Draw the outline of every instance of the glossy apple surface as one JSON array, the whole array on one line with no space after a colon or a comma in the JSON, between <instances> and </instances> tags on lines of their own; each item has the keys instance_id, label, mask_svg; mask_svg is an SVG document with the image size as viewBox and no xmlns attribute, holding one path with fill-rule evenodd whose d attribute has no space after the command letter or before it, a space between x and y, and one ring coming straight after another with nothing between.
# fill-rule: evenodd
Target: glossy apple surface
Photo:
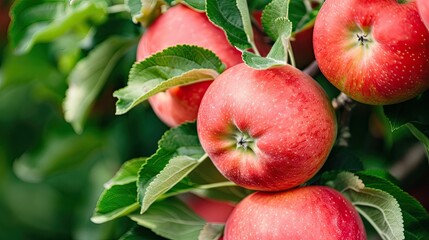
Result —
<instances>
[{"instance_id":1,"label":"glossy apple surface","mask_svg":"<svg viewBox=\"0 0 429 240\"><path fill-rule=\"evenodd\" d=\"M330 82L353 99L366 104L381 105L398 103L415 97L429 88L429 34L419 15L415 1L401 4L394 0L327 0L323 5L316 19L314 31L314 50L320 69Z\"/></svg>"},{"instance_id":2,"label":"glossy apple surface","mask_svg":"<svg viewBox=\"0 0 429 240\"><path fill-rule=\"evenodd\" d=\"M429 29L429 1L427 0L417 0L417 4L419 9L420 15L427 28Z\"/></svg>"},{"instance_id":3,"label":"glossy apple surface","mask_svg":"<svg viewBox=\"0 0 429 240\"><path fill-rule=\"evenodd\" d=\"M330 103L323 89L310 77L292 66L288 66L263 70L255 70L243 64L239 64L223 72L212 84L207 91L201 103L197 121L198 135L204 149L214 164L225 177L239 185L249 189L271 191L285 190L302 184L314 175L324 163L334 143L336 134L336 123L335 116Z\"/></svg>"},{"instance_id":4,"label":"glossy apple surface","mask_svg":"<svg viewBox=\"0 0 429 240\"><path fill-rule=\"evenodd\" d=\"M257 240L261 239L270 240L296 240L300 239L311 240L362 240L366 239L365 230L361 219L351 203L338 192L328 187L316 186L310 186L308 187L296 188L288 191L272 193L264 192L257 192L247 197L239 203L227 221L224 233L224 240L231 240L238 239Z\"/></svg>"},{"instance_id":5,"label":"glossy apple surface","mask_svg":"<svg viewBox=\"0 0 429 240\"><path fill-rule=\"evenodd\" d=\"M228 67L235 65L242 62L241 53L236 49L230 45L223 31L211 23L204 13L198 13L185 6L179 4L171 8L165 13L158 17L143 35L139 43L137 53L137 60L142 60L147 57L166 48L180 44L184 44L197 45L208 49L214 52L222 61ZM176 126L186 121L191 121L195 120L201 100L210 82L204 82L191 85L176 87L165 92L157 94L149 99L150 104L155 112L161 120L171 127Z\"/></svg>"}]
</instances>

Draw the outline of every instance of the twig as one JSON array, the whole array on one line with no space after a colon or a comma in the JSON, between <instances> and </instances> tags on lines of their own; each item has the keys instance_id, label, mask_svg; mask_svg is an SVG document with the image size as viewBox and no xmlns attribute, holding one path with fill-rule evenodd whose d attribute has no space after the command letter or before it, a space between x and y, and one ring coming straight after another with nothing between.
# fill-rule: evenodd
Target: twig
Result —
<instances>
[{"instance_id":1,"label":"twig","mask_svg":"<svg viewBox=\"0 0 429 240\"><path fill-rule=\"evenodd\" d=\"M306 67L303 71L305 73L312 77L315 77L320 71L319 66L318 68L318 64L316 60L314 60L311 64Z\"/></svg>"},{"instance_id":2,"label":"twig","mask_svg":"<svg viewBox=\"0 0 429 240\"><path fill-rule=\"evenodd\" d=\"M332 100L332 104L335 110L336 109L339 113L339 132L337 141L337 145L347 147L349 143L348 143L351 136L349 125L350 124L351 114L352 109L356 106L356 102L349 98L344 92L340 93L338 97Z\"/></svg>"}]
</instances>

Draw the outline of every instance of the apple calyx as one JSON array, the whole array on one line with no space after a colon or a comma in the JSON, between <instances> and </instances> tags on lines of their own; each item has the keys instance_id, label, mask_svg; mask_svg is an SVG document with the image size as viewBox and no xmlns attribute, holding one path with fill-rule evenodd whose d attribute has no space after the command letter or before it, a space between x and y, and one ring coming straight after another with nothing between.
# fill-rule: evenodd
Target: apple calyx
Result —
<instances>
[{"instance_id":1,"label":"apple calyx","mask_svg":"<svg viewBox=\"0 0 429 240\"><path fill-rule=\"evenodd\" d=\"M358 43L359 41L360 45L364 45L366 43L364 42L368 42L371 41L367 38L368 36L367 34L363 34L361 35L356 33L357 39L358 37Z\"/></svg>"},{"instance_id":2,"label":"apple calyx","mask_svg":"<svg viewBox=\"0 0 429 240\"><path fill-rule=\"evenodd\" d=\"M247 133L238 130L238 132L234 134L236 136L234 136L236 143L236 148L237 150L241 149L244 151L250 151L254 153L255 152L256 144L255 139Z\"/></svg>"}]
</instances>

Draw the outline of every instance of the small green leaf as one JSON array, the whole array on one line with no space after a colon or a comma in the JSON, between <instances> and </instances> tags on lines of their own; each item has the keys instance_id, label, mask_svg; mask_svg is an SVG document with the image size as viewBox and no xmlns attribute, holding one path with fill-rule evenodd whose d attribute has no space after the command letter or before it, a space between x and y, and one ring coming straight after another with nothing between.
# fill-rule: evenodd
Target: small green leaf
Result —
<instances>
[{"instance_id":1,"label":"small green leaf","mask_svg":"<svg viewBox=\"0 0 429 240\"><path fill-rule=\"evenodd\" d=\"M420 96L411 100L399 104L389 105L383 106L384 112L390 123L392 131L394 131L404 126L408 127L415 137L425 145L428 157L429 157L429 111L427 111L427 107L429 103L429 91L427 91Z\"/></svg>"},{"instance_id":2,"label":"small green leaf","mask_svg":"<svg viewBox=\"0 0 429 240\"><path fill-rule=\"evenodd\" d=\"M166 200L154 203L144 214L133 214L129 216L135 222L140 225L150 229L158 235L168 238L168 239L183 240L197 239L206 224L204 220L198 216L182 202L174 198L170 198Z\"/></svg>"},{"instance_id":3,"label":"small green leaf","mask_svg":"<svg viewBox=\"0 0 429 240\"><path fill-rule=\"evenodd\" d=\"M266 6L263 12L261 21L265 31L273 39L277 39L283 36L283 37L290 38L292 31L292 24L288 17L289 11L289 4L290 0L274 0Z\"/></svg>"},{"instance_id":4,"label":"small green leaf","mask_svg":"<svg viewBox=\"0 0 429 240\"><path fill-rule=\"evenodd\" d=\"M161 14L164 7L166 7L166 3L162 0L125 0L125 4L128 8L131 14L133 22L136 23L140 23L144 26L147 27Z\"/></svg>"},{"instance_id":5,"label":"small green leaf","mask_svg":"<svg viewBox=\"0 0 429 240\"><path fill-rule=\"evenodd\" d=\"M204 158L205 153L199 142L195 123L187 123L166 132L160 141L158 151L148 159L147 164L140 169L139 176L137 184L138 188L138 199L142 206L141 211L142 213L148 209L151 204L187 176Z\"/></svg>"},{"instance_id":6,"label":"small green leaf","mask_svg":"<svg viewBox=\"0 0 429 240\"><path fill-rule=\"evenodd\" d=\"M180 45L168 48L163 51L153 55L141 62L134 64L130 72L128 86L115 92L114 96L118 98L116 109L116 114L124 114L138 104L144 101L155 94L175 86L191 84L197 82L211 80L218 76L218 74L224 70L224 66L217 56L210 51L200 47L185 45Z\"/></svg>"},{"instance_id":7,"label":"small green leaf","mask_svg":"<svg viewBox=\"0 0 429 240\"><path fill-rule=\"evenodd\" d=\"M137 185L136 185L139 169L147 163L147 158L136 158L128 161L124 163L112 179L110 180L104 185L105 189L99 199L92 218L90 219L95 223L103 223L128 214L138 210L140 206L137 200Z\"/></svg>"},{"instance_id":8,"label":"small green leaf","mask_svg":"<svg viewBox=\"0 0 429 240\"><path fill-rule=\"evenodd\" d=\"M48 42L77 27L88 24L88 21L92 22L99 23L105 20L107 15L107 6L106 2L102 0L84 1L79 1L71 5L67 1L61 0L41 0L39 1L17 1L11 10L12 19L9 33L12 45L18 53L25 53L29 51L33 45L39 42Z\"/></svg>"},{"instance_id":9,"label":"small green leaf","mask_svg":"<svg viewBox=\"0 0 429 240\"><path fill-rule=\"evenodd\" d=\"M281 38L279 38L275 43L271 49L267 57L262 57L255 54L247 51L243 52L243 61L249 66L253 68L261 70L263 69L267 69L272 67L283 66L287 64L286 59L287 61L287 54Z\"/></svg>"},{"instance_id":10,"label":"small green leaf","mask_svg":"<svg viewBox=\"0 0 429 240\"><path fill-rule=\"evenodd\" d=\"M124 185L132 182L136 183L138 178L138 173L141 167L146 164L147 160L147 158L137 158L125 162L118 171L113 178L108 181L105 185L104 188L109 188L115 185Z\"/></svg>"},{"instance_id":11,"label":"small green leaf","mask_svg":"<svg viewBox=\"0 0 429 240\"><path fill-rule=\"evenodd\" d=\"M405 238L404 231L404 225L402 212L397 200L392 195L385 191L379 189L367 187L359 177L349 172L342 172L337 175L336 179L332 182L332 186L346 196L353 204L357 210L375 229L383 240L399 240Z\"/></svg>"},{"instance_id":12,"label":"small green leaf","mask_svg":"<svg viewBox=\"0 0 429 240\"><path fill-rule=\"evenodd\" d=\"M252 25L249 11L247 3L247 0L236 0L237 4L237 7L241 16L243 27L247 37L247 41L251 44L252 48L258 56L259 55L260 55L255 43L254 38L253 29Z\"/></svg>"},{"instance_id":13,"label":"small green leaf","mask_svg":"<svg viewBox=\"0 0 429 240\"><path fill-rule=\"evenodd\" d=\"M319 9L322 5L320 4L313 9L311 4L313 3L311 1L303 0L290 0L289 7L289 14L288 18L292 23L293 28L292 29L293 32L298 32L304 29L308 26L314 23L315 20Z\"/></svg>"},{"instance_id":14,"label":"small green leaf","mask_svg":"<svg viewBox=\"0 0 429 240\"><path fill-rule=\"evenodd\" d=\"M388 118L392 128L392 132L396 130L408 123L423 125L429 125L429 112L427 111L427 107L429 103L429 92L425 92L420 96L411 100L402 103L391 105L387 105L383 106L384 112L387 117Z\"/></svg>"},{"instance_id":15,"label":"small green leaf","mask_svg":"<svg viewBox=\"0 0 429 240\"><path fill-rule=\"evenodd\" d=\"M246 50L252 47L248 40L244 27L242 17L236 3L236 0L206 0L206 11L207 15L211 22L223 29L226 34L229 41L232 45L242 50Z\"/></svg>"},{"instance_id":16,"label":"small green leaf","mask_svg":"<svg viewBox=\"0 0 429 240\"><path fill-rule=\"evenodd\" d=\"M406 125L413 135L425 146L426 150L426 154L429 159L429 126L427 125L424 126L416 124L408 123Z\"/></svg>"},{"instance_id":17,"label":"small green leaf","mask_svg":"<svg viewBox=\"0 0 429 240\"><path fill-rule=\"evenodd\" d=\"M67 122L71 123L77 133L81 133L83 128L84 123L91 107L113 69L119 60L133 44L133 40L111 37L99 45L85 58L80 61L70 74L68 79L69 85L63 105L65 114L65 118Z\"/></svg>"},{"instance_id":18,"label":"small green leaf","mask_svg":"<svg viewBox=\"0 0 429 240\"><path fill-rule=\"evenodd\" d=\"M206 8L206 5L205 0L183 0L180 2L188 6L197 11L204 12Z\"/></svg>"},{"instance_id":19,"label":"small green leaf","mask_svg":"<svg viewBox=\"0 0 429 240\"><path fill-rule=\"evenodd\" d=\"M139 210L139 205L137 201L137 187L135 182L133 182L123 185L114 185L109 188L104 190L100 197L96 207L95 212L91 218L91 221L95 223L103 223L124 216L128 215L133 212Z\"/></svg>"},{"instance_id":20,"label":"small green leaf","mask_svg":"<svg viewBox=\"0 0 429 240\"><path fill-rule=\"evenodd\" d=\"M143 187L138 190L144 191L144 196L141 203L141 212L145 212L153 202L155 202L161 195L165 193L178 183L200 164L206 157L203 156L202 158L198 159L186 156L177 156L170 159L170 160L163 170L158 174L147 184Z\"/></svg>"}]
</instances>

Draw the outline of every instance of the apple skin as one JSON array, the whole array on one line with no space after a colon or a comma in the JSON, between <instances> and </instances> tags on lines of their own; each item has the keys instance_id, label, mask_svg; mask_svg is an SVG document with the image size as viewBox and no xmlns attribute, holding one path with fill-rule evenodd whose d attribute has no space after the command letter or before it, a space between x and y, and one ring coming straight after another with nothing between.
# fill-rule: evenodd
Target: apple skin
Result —
<instances>
[{"instance_id":1,"label":"apple skin","mask_svg":"<svg viewBox=\"0 0 429 240\"><path fill-rule=\"evenodd\" d=\"M331 105L323 89L310 77L290 65L282 67L263 70L255 70L244 64L239 64L223 72L211 85L204 96L200 106L197 121L197 130L202 146L216 167L226 178L243 187L254 190L271 191L285 190L299 185L310 179L321 167L325 161L334 143L336 135L336 119Z\"/></svg>"},{"instance_id":2,"label":"apple skin","mask_svg":"<svg viewBox=\"0 0 429 240\"><path fill-rule=\"evenodd\" d=\"M213 51L228 68L242 62L241 52L232 46L228 41L224 32L219 28L210 22L205 14L197 12L181 4L178 4L168 10L163 14L157 18L143 35L139 43L137 51L137 60L140 61L153 54L166 48L180 44L196 45ZM196 119L200 102L211 81L208 81L185 86L175 87L151 97L149 101L153 109L159 118L170 127L175 127L186 121L193 121ZM266 54L269 50L269 45L262 42L262 36L255 34L256 43L261 53Z\"/></svg>"},{"instance_id":3,"label":"apple skin","mask_svg":"<svg viewBox=\"0 0 429 240\"><path fill-rule=\"evenodd\" d=\"M315 55L321 71L332 84L355 100L366 104L379 105L393 104L405 101L415 97L429 88L429 34L419 15L415 1L402 4L397 3L396 0L327 0L323 5L316 19L313 38ZM363 39L360 42L358 36Z\"/></svg>"},{"instance_id":4,"label":"apple skin","mask_svg":"<svg viewBox=\"0 0 429 240\"><path fill-rule=\"evenodd\" d=\"M427 0L417 0L417 3L421 18L425 24L429 31L429 1Z\"/></svg>"},{"instance_id":5,"label":"apple skin","mask_svg":"<svg viewBox=\"0 0 429 240\"><path fill-rule=\"evenodd\" d=\"M361 218L351 203L337 191L328 187L320 186L310 186L306 187L298 188L282 192L271 193L267 192L257 192L247 197L239 203L230 216L226 224L224 235L224 240L242 239L253 240L251 239L281 240L286 239L325 240L362 240L366 239L366 233Z\"/></svg>"},{"instance_id":6,"label":"apple skin","mask_svg":"<svg viewBox=\"0 0 429 240\"><path fill-rule=\"evenodd\" d=\"M230 203L201 197L192 194L188 194L184 200L188 207L189 207L197 214L201 217L208 222L213 223L225 223L231 213L234 209L234 205Z\"/></svg>"}]
</instances>

